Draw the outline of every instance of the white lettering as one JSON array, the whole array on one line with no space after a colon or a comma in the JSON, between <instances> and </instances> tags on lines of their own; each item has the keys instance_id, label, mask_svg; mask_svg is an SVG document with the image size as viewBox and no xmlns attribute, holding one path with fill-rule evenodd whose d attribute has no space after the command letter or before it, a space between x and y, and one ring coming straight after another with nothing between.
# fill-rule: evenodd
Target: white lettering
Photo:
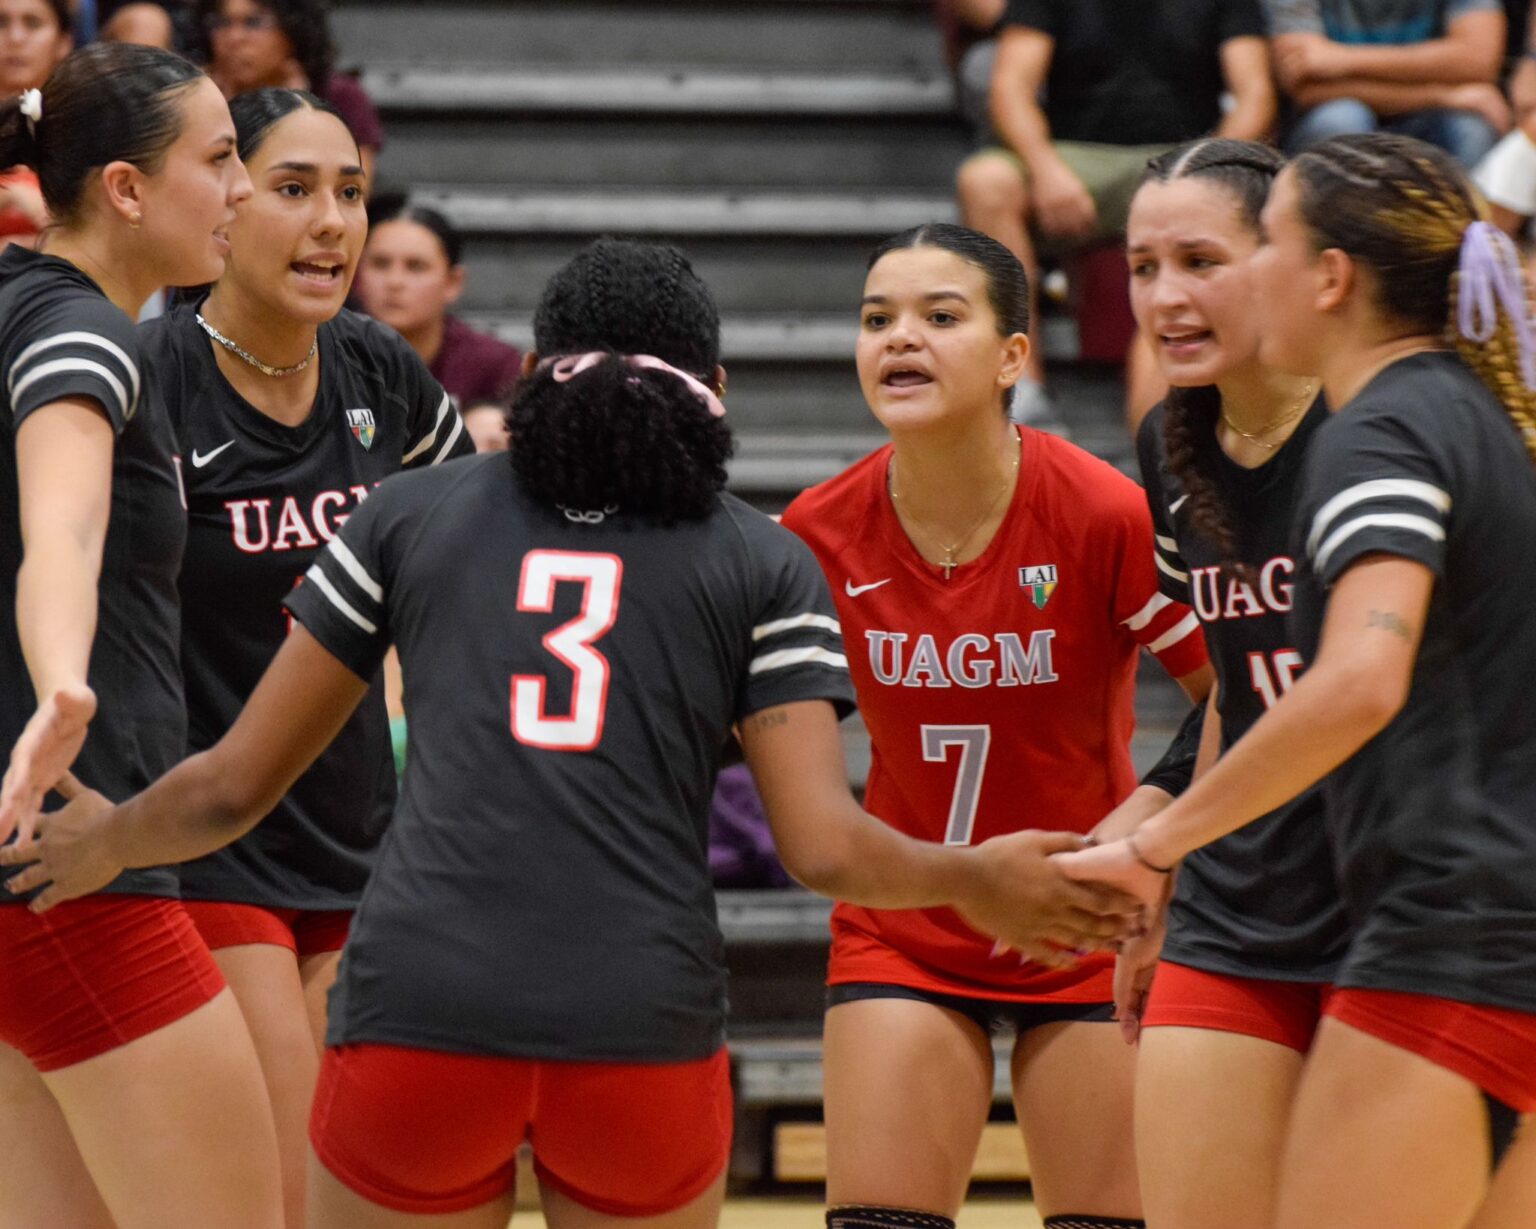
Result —
<instances>
[{"instance_id":1,"label":"white lettering","mask_svg":"<svg viewBox=\"0 0 1536 1229\"><path fill-rule=\"evenodd\" d=\"M1290 611L1293 605L1293 584L1288 582L1277 582L1276 576L1283 574L1287 578L1294 573L1296 565L1290 557L1281 556L1271 559L1262 569L1260 579L1260 590L1264 603L1273 610L1283 613Z\"/></svg>"},{"instance_id":2,"label":"white lettering","mask_svg":"<svg viewBox=\"0 0 1536 1229\"><path fill-rule=\"evenodd\" d=\"M944 673L941 659L933 634L924 633L917 640L908 670L902 680L902 685L908 687L949 687L951 683Z\"/></svg>"},{"instance_id":3,"label":"white lettering","mask_svg":"<svg viewBox=\"0 0 1536 1229\"><path fill-rule=\"evenodd\" d=\"M337 515L333 523L328 520L327 505L332 505L339 510L346 505L346 495L337 491L327 491L319 494L315 499L312 507L311 518L315 529L322 541L330 542L347 520L347 515Z\"/></svg>"},{"instance_id":4,"label":"white lettering","mask_svg":"<svg viewBox=\"0 0 1536 1229\"><path fill-rule=\"evenodd\" d=\"M990 651L991 645L987 637L977 634L967 634L959 637L951 644L947 654L946 663L949 676L962 687L977 688L989 686L994 673L994 663L987 658L979 657L967 662L966 651L971 650L980 655Z\"/></svg>"},{"instance_id":5,"label":"white lettering","mask_svg":"<svg viewBox=\"0 0 1536 1229\"><path fill-rule=\"evenodd\" d=\"M1001 633L997 639L1001 659L1002 673L997 686L1031 685L1035 683L1049 683L1059 681L1052 663L1052 643L1056 629L1043 629L1032 634L1027 653L1016 633Z\"/></svg>"},{"instance_id":6,"label":"white lettering","mask_svg":"<svg viewBox=\"0 0 1536 1229\"><path fill-rule=\"evenodd\" d=\"M271 500L239 500L226 503L226 508L230 514L234 543L244 553L260 553L267 550L270 544L269 510L271 505ZM252 541L246 518L246 510L254 507L260 526L260 541Z\"/></svg>"},{"instance_id":7,"label":"white lettering","mask_svg":"<svg viewBox=\"0 0 1536 1229\"><path fill-rule=\"evenodd\" d=\"M278 552L290 550L296 545L302 548L318 548L319 542L306 523L296 499L290 495L284 501L272 550Z\"/></svg>"},{"instance_id":8,"label":"white lettering","mask_svg":"<svg viewBox=\"0 0 1536 1229\"><path fill-rule=\"evenodd\" d=\"M908 638L907 634L868 630L865 634L869 643L870 665L876 681L886 685L897 685L901 678L903 662L903 646Z\"/></svg>"}]
</instances>

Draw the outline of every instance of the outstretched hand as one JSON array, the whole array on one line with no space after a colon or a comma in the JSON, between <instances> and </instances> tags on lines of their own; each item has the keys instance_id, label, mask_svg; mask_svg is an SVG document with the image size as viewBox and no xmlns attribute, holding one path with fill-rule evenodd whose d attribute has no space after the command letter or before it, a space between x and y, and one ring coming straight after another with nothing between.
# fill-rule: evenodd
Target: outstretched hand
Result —
<instances>
[{"instance_id":1,"label":"outstretched hand","mask_svg":"<svg viewBox=\"0 0 1536 1229\"><path fill-rule=\"evenodd\" d=\"M1130 895L1147 909L1149 920L1161 906L1167 893L1171 876L1170 872L1154 870L1141 860L1130 840L1122 839L1102 845L1059 854L1053 860L1068 877L1082 883L1112 887Z\"/></svg>"},{"instance_id":2,"label":"outstretched hand","mask_svg":"<svg viewBox=\"0 0 1536 1229\"><path fill-rule=\"evenodd\" d=\"M975 847L981 868L970 893L954 907L971 927L998 940L999 947L1015 949L1027 958L1048 967L1069 967L1084 952L1107 949L1142 928L1141 903L1132 895L1102 884L1073 882L1053 856L1082 848L1083 838L1073 833L1029 831L994 838Z\"/></svg>"},{"instance_id":3,"label":"outstretched hand","mask_svg":"<svg viewBox=\"0 0 1536 1229\"><path fill-rule=\"evenodd\" d=\"M12 748L9 765L0 788L0 843L15 833L23 844L31 840L46 793L55 788L70 768L82 748L98 703L92 690L82 685L60 688L41 703Z\"/></svg>"},{"instance_id":4,"label":"outstretched hand","mask_svg":"<svg viewBox=\"0 0 1536 1229\"><path fill-rule=\"evenodd\" d=\"M67 801L64 808L37 818L34 835L0 848L0 865L25 867L4 884L9 892L17 896L48 884L28 905L33 912L42 913L65 901L103 889L125 869L114 862L104 831L114 812L114 804L98 792L85 787L69 773L55 787Z\"/></svg>"}]
</instances>

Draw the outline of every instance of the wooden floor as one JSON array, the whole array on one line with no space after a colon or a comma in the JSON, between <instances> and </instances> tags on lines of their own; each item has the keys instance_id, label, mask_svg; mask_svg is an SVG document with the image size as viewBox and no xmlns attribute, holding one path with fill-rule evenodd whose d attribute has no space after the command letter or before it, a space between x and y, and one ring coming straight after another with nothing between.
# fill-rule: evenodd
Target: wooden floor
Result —
<instances>
[{"instance_id":1,"label":"wooden floor","mask_svg":"<svg viewBox=\"0 0 1536 1229\"><path fill-rule=\"evenodd\" d=\"M728 1199L720 1223L720 1229L816 1229L823 1224L823 1204L819 1196L786 1195ZM967 1202L958 1219L958 1229L1041 1229L1042 1222L1032 1202L1025 1196L988 1196L974 1197ZM543 1229L543 1217L538 1211L520 1211L513 1219L513 1229Z\"/></svg>"}]
</instances>

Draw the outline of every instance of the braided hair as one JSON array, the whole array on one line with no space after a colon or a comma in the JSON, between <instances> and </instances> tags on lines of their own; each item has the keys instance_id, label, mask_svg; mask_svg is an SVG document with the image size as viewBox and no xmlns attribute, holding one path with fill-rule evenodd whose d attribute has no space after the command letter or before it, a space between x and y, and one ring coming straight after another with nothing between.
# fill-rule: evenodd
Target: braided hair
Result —
<instances>
[{"instance_id":1,"label":"braided hair","mask_svg":"<svg viewBox=\"0 0 1536 1229\"><path fill-rule=\"evenodd\" d=\"M1518 429L1528 452L1536 463L1536 394L1522 380L1517 326L1501 305L1493 334L1486 342L1467 338L1457 327L1461 291L1461 252L1469 226L1483 219L1484 207L1457 163L1446 153L1423 142L1393 134L1335 137L1312 147L1294 161L1302 219L1319 251L1336 248L1373 270L1381 310L1411 329L1445 339L1500 401Z\"/></svg>"},{"instance_id":2,"label":"braided hair","mask_svg":"<svg viewBox=\"0 0 1536 1229\"><path fill-rule=\"evenodd\" d=\"M1238 559L1239 546L1231 515L1217 484L1219 444L1216 430L1221 412L1221 395L1215 386L1171 387L1164 401L1164 451L1169 470L1188 497L1185 507L1190 524L1217 550L1225 574L1251 581L1251 568ZM1212 137L1183 145L1150 160L1140 182L1164 184L1183 179L1200 179L1229 193L1244 226L1257 235L1260 214L1285 159L1275 150L1259 143Z\"/></svg>"},{"instance_id":3,"label":"braided hair","mask_svg":"<svg viewBox=\"0 0 1536 1229\"><path fill-rule=\"evenodd\" d=\"M636 370L612 358L562 384L545 365L520 384L508 417L512 463L519 482L534 498L568 508L594 510L615 507L665 523L705 517L714 507L726 481L725 463L734 449L730 431L681 380L664 372ZM589 245L549 280L534 318L535 349L544 360L602 350L616 356L650 354L712 385L719 360L719 316L714 300L684 255L673 246L603 238Z\"/></svg>"}]
</instances>

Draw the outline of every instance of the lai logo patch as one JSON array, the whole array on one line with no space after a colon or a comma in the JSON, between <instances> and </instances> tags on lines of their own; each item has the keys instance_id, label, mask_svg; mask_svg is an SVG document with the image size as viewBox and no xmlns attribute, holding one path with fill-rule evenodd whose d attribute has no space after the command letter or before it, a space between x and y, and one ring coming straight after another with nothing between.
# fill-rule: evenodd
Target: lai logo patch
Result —
<instances>
[{"instance_id":1,"label":"lai logo patch","mask_svg":"<svg viewBox=\"0 0 1536 1229\"><path fill-rule=\"evenodd\" d=\"M1026 590L1037 609L1044 609L1058 585L1057 565L1051 564L1020 567L1019 572L1019 582L1021 587Z\"/></svg>"},{"instance_id":2,"label":"lai logo patch","mask_svg":"<svg viewBox=\"0 0 1536 1229\"><path fill-rule=\"evenodd\" d=\"M347 422L352 432L365 449L370 449L375 435L375 421L371 409L365 408L345 410Z\"/></svg>"}]
</instances>

